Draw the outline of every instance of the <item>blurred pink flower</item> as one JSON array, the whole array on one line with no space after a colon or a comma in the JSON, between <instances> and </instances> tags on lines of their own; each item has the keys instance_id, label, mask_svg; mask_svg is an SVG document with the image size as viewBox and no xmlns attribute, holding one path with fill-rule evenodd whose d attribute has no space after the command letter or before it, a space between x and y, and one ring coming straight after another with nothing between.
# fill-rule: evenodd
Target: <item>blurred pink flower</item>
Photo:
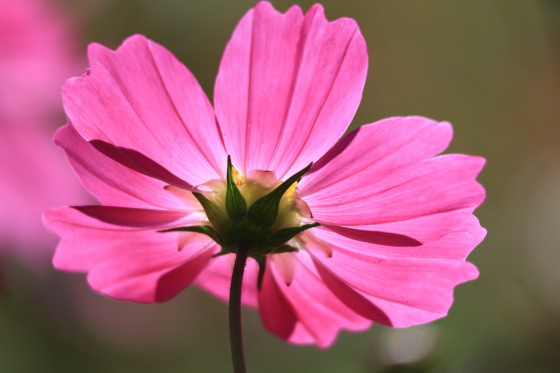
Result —
<instances>
[{"instance_id":1,"label":"blurred pink flower","mask_svg":"<svg viewBox=\"0 0 560 373\"><path fill-rule=\"evenodd\" d=\"M6 116L35 121L43 115L48 114L59 113L60 101L59 88L68 75L80 71L81 65L75 52L76 48L75 36L71 19L57 8L53 0L0 0L0 113Z\"/></svg>"},{"instance_id":2,"label":"blurred pink flower","mask_svg":"<svg viewBox=\"0 0 560 373\"><path fill-rule=\"evenodd\" d=\"M63 153L53 149L51 136L62 114L60 107L60 89L65 77L79 70L80 61L77 57L71 21L57 9L53 1L27 0L0 0L0 130L2 134L0 138L0 213L0 248L4 253L8 250L23 257L29 263L47 263L56 242L54 236L41 225L41 214L45 209L65 203L70 199L81 204L87 200L73 173L69 170Z\"/></svg>"},{"instance_id":3,"label":"blurred pink flower","mask_svg":"<svg viewBox=\"0 0 560 373\"><path fill-rule=\"evenodd\" d=\"M91 69L85 76L69 80L63 88L63 101L70 123L57 132L55 140L65 151L83 183L103 206L66 207L45 212L46 225L62 237L53 261L58 269L88 272L88 283L97 291L116 298L142 302L167 301L192 282L223 299L227 299L234 255L215 256L221 247L205 234L190 232L160 232L171 228L212 224L214 218L206 213L192 192L199 193L227 212L226 174L229 170L248 206L310 163L315 162L299 184L292 185L282 198L274 229L320 223L288 240L297 252L267 253L261 289L256 288L259 269L256 259L248 261L243 284L243 303L259 308L265 326L278 336L293 343L329 347L340 330L365 330L374 322L399 327L425 323L444 316L451 305L454 285L476 278L479 271L464 259L485 235L472 211L483 202L485 192L475 179L485 162L482 158L456 154L435 156L447 148L453 134L450 124L419 117L391 118L365 125L341 139L360 102L367 69L367 48L356 23L351 18L327 22L321 5L315 5L304 15L299 7L293 7L284 14L277 13L269 3L261 2L242 18L226 48L215 85L214 109L191 73L169 51L142 36L131 36L115 52L93 43L89 49ZM238 171L225 167L228 153Z\"/></svg>"},{"instance_id":4,"label":"blurred pink flower","mask_svg":"<svg viewBox=\"0 0 560 373\"><path fill-rule=\"evenodd\" d=\"M3 122L1 128L2 137L0 141L0 206L0 246L18 254L29 262L36 261L47 263L47 259L56 243L55 237L41 225L41 214L44 210L69 201L80 203L87 201L81 189L62 154L53 146L47 128L43 129Z\"/></svg>"}]
</instances>

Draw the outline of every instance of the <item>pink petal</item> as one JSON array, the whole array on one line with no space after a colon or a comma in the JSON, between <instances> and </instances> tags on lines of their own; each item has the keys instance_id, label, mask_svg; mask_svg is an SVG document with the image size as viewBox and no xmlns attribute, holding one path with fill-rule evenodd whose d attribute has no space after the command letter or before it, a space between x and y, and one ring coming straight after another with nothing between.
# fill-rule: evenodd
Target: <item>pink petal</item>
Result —
<instances>
[{"instance_id":1,"label":"pink petal","mask_svg":"<svg viewBox=\"0 0 560 373\"><path fill-rule=\"evenodd\" d=\"M382 245L402 247L412 247L419 246L423 243L413 238L403 234L393 233L375 230L367 230L344 227L341 227L329 225L323 225L323 227L331 231L336 232L343 236L351 238L355 240Z\"/></svg>"},{"instance_id":2,"label":"pink petal","mask_svg":"<svg viewBox=\"0 0 560 373\"><path fill-rule=\"evenodd\" d=\"M112 297L140 302L164 301L175 295L194 280L198 274L202 271L218 248L209 238L200 234L192 235L193 239L182 250L178 250L179 232L160 233L156 231L166 219L161 219L165 212L153 212L150 219L150 212L146 210L140 212L141 219L130 216L127 226L115 225L109 218L111 207L102 207L95 209L88 207L82 212L74 208L64 208L47 211L44 218L47 226L61 237L53 261L56 268L71 271L87 271L89 284L96 290ZM122 212L115 220L125 224L125 216ZM153 226L140 229L139 225L148 226L151 219ZM174 217L171 212L169 219ZM140 219L142 224L137 224Z\"/></svg>"},{"instance_id":3,"label":"pink petal","mask_svg":"<svg viewBox=\"0 0 560 373\"><path fill-rule=\"evenodd\" d=\"M302 180L298 186L300 196L318 194L322 195L334 188L341 182L361 185L379 182L379 177L432 157L438 154L447 148L452 138L452 128L450 124L445 122L437 122L427 118L413 116L411 117L396 117L384 119L372 124L364 125L353 131L342 139L323 157L314 165L310 171Z\"/></svg>"},{"instance_id":4,"label":"pink petal","mask_svg":"<svg viewBox=\"0 0 560 373\"><path fill-rule=\"evenodd\" d=\"M323 240L317 238L316 235L309 231L303 231L298 237L302 242L302 246L308 249L313 251L314 254L318 255L322 255L329 258L332 257L332 247L327 241Z\"/></svg>"},{"instance_id":5,"label":"pink petal","mask_svg":"<svg viewBox=\"0 0 560 373\"><path fill-rule=\"evenodd\" d=\"M180 263L171 262L165 263L142 263L138 266L129 266L123 269L123 261L105 261L88 272L88 282L92 288L102 293L117 299L134 301L143 303L162 302L169 300L175 296L191 283L206 266L212 255L212 250L204 250ZM208 249L208 245L204 248Z\"/></svg>"},{"instance_id":6,"label":"pink petal","mask_svg":"<svg viewBox=\"0 0 560 373\"><path fill-rule=\"evenodd\" d=\"M117 146L101 140L91 140L89 143L97 150L106 156L130 169L148 176L153 177L175 186L191 190L193 186L177 176L160 164L154 161L140 152L132 149Z\"/></svg>"},{"instance_id":7,"label":"pink petal","mask_svg":"<svg viewBox=\"0 0 560 373\"><path fill-rule=\"evenodd\" d=\"M275 171L277 179L282 179L304 167L324 154L343 134L355 113L361 98L367 67L367 53L365 43L356 23L351 18L328 22L320 5L315 5L303 16L300 7L293 7L284 14L278 13L268 2L261 2L240 21L224 53L215 86L215 108L227 151L232 155L233 164L246 174L254 169Z\"/></svg>"},{"instance_id":8,"label":"pink petal","mask_svg":"<svg viewBox=\"0 0 560 373\"><path fill-rule=\"evenodd\" d=\"M345 137L315 165L298 186L298 194L307 203L315 220L326 225L361 226L366 230L376 230L375 225L413 220L423 216L450 213L450 216L442 216L442 220L454 216L457 224L483 201L485 195L484 190L475 180L484 163L484 159L463 155L446 155L432 158L447 147L452 135L450 125L419 117L391 118L364 126ZM407 234L398 230L388 230L389 233ZM453 215L454 210L466 210L462 213ZM437 230L440 237L448 230Z\"/></svg>"},{"instance_id":9,"label":"pink petal","mask_svg":"<svg viewBox=\"0 0 560 373\"><path fill-rule=\"evenodd\" d=\"M358 331L366 329L371 325L370 321L357 314L340 301L323 282L316 271L308 255L304 252L299 252L297 256L299 261L298 271L292 283L288 286L274 265L266 267L276 283L276 289L282 293L281 297L290 305L286 308L291 308L298 322L308 333L312 337L313 343L322 348L330 347L341 329ZM284 338L293 343L300 340L302 336L300 332L295 335L293 340L292 336L295 331L294 327L290 336ZM284 311L278 308L271 317L282 317L278 314ZM265 313L262 303L260 303L261 314Z\"/></svg>"},{"instance_id":10,"label":"pink petal","mask_svg":"<svg viewBox=\"0 0 560 373\"><path fill-rule=\"evenodd\" d=\"M193 186L221 176L225 167L226 157L210 103L194 77L169 51L142 36L137 35L127 39L119 49L112 51L97 44L90 45L89 54L91 69L88 75L67 81L63 89L63 99L66 112L70 120L80 134L88 141L95 142L98 148L104 146L104 152L117 151L154 172L164 170Z\"/></svg>"},{"instance_id":11,"label":"pink petal","mask_svg":"<svg viewBox=\"0 0 560 373\"><path fill-rule=\"evenodd\" d=\"M182 222L179 220L192 222L192 219L188 219L184 212L178 211L156 210L151 210L135 208L117 207L91 205L87 206L78 206L70 207L88 216L96 219L104 223L126 227L147 228L152 228L157 227L161 229L171 226L172 227L180 226ZM199 222L199 218L195 218L195 222Z\"/></svg>"},{"instance_id":12,"label":"pink petal","mask_svg":"<svg viewBox=\"0 0 560 373\"><path fill-rule=\"evenodd\" d=\"M323 194L306 197L305 201L309 206L315 220L321 223L337 225L360 225L377 224L402 221L426 215L443 213L475 207L481 204L485 196L484 188L474 180L484 164L484 158L453 154L436 157L390 174L380 174L369 183L367 178L353 178L354 185L350 186L347 182L341 182L332 187L330 195Z\"/></svg>"},{"instance_id":13,"label":"pink petal","mask_svg":"<svg viewBox=\"0 0 560 373\"><path fill-rule=\"evenodd\" d=\"M294 327L289 338L290 343L298 345L307 345L316 344L315 339L303 325L299 322L297 322Z\"/></svg>"},{"instance_id":14,"label":"pink petal","mask_svg":"<svg viewBox=\"0 0 560 373\"><path fill-rule=\"evenodd\" d=\"M225 302L228 302L231 279L235 257L233 254L219 256L212 259L208 265L195 281L196 285ZM254 259L249 259L245 268L243 280L242 299L243 304L253 307L257 307L258 303L257 299L258 293L257 288L258 266Z\"/></svg>"},{"instance_id":15,"label":"pink petal","mask_svg":"<svg viewBox=\"0 0 560 373\"><path fill-rule=\"evenodd\" d=\"M298 261L295 253L287 252L289 253L282 253L271 255L267 258L270 262L275 268L275 270L288 286L291 284L295 276L298 263Z\"/></svg>"},{"instance_id":16,"label":"pink petal","mask_svg":"<svg viewBox=\"0 0 560 373\"><path fill-rule=\"evenodd\" d=\"M176 196L164 189L166 183L138 172L117 162L101 153L79 135L70 123L57 131L55 135L55 143L64 149L70 162L86 188L102 203L106 205L149 208L160 207L172 209L182 205Z\"/></svg>"},{"instance_id":17,"label":"pink petal","mask_svg":"<svg viewBox=\"0 0 560 373\"><path fill-rule=\"evenodd\" d=\"M360 232L364 232L359 234L354 239L369 241L367 242L385 244L381 241L371 239L367 236L372 232L377 232L401 235L411 240L409 245L405 244L401 246L415 246L419 243L433 241L442 237L462 224L473 217L474 206L466 208L420 216L398 221L365 225L352 225L348 228L329 225L324 225L324 227L350 237L354 235L349 231ZM399 246L395 243L385 242L390 246Z\"/></svg>"},{"instance_id":18,"label":"pink petal","mask_svg":"<svg viewBox=\"0 0 560 373\"><path fill-rule=\"evenodd\" d=\"M482 238L479 234L475 240L470 230L472 221L456 231L451 233L442 238L419 247L409 248L389 248L348 239L341 236L337 241L333 233L328 235L334 248L333 257L329 259L317 254L313 257L322 277L331 289L359 314L367 315L367 300L381 311L380 316L373 313L371 319L385 324L400 327L423 323L445 316L453 301L453 289L456 285L476 278L479 274L475 267L461 259L447 259L440 253L446 250L457 253L447 257L463 257L465 251L470 251ZM349 291L353 293L354 301L347 301L350 296ZM347 287L347 293L342 292L343 287ZM405 250L415 250L407 254ZM432 252L435 258L429 257Z\"/></svg>"},{"instance_id":19,"label":"pink petal","mask_svg":"<svg viewBox=\"0 0 560 373\"><path fill-rule=\"evenodd\" d=\"M258 298L259 310L263 323L267 329L282 339L288 340L294 331L298 318L292 304L288 300L281 290L280 286L286 286L282 280L278 281L275 276L271 266L267 266L263 279L261 288L258 294Z\"/></svg>"},{"instance_id":20,"label":"pink petal","mask_svg":"<svg viewBox=\"0 0 560 373\"><path fill-rule=\"evenodd\" d=\"M373 303L351 287L331 272L324 266L317 262L316 263L316 270L327 287L346 305L360 315L370 320L387 325L391 325L391 322L387 315Z\"/></svg>"},{"instance_id":21,"label":"pink petal","mask_svg":"<svg viewBox=\"0 0 560 373\"><path fill-rule=\"evenodd\" d=\"M337 233L343 236L356 240L382 245L386 247L416 247L423 243L427 243L440 239L451 232L462 231L472 234L473 241L477 242L471 246L475 246L481 241L486 231L482 228L474 215L472 215L473 208L466 208L457 210L422 216L400 221L385 223L366 225L356 225L349 227L338 227L330 225L323 225L324 228ZM448 255L458 253L452 249L445 252L441 255ZM466 258L471 249L462 253L462 259ZM414 253L417 250L407 250ZM318 233L319 236L323 236L323 233ZM391 235L396 235L396 237L391 237Z\"/></svg>"}]
</instances>

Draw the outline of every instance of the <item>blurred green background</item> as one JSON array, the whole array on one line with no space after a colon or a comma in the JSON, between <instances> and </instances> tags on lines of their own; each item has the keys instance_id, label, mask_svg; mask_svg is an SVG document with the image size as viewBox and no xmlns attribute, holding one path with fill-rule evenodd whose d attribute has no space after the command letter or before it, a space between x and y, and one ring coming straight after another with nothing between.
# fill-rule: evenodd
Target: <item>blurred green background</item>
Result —
<instances>
[{"instance_id":1,"label":"blurred green background","mask_svg":"<svg viewBox=\"0 0 560 373\"><path fill-rule=\"evenodd\" d=\"M370 67L362 104L353 123L353 127L389 116L418 114L453 123L456 134L450 151L486 156L487 165L479 179L487 190L488 198L476 214L488 231L487 239L468 258L480 268L480 279L457 287L454 304L447 318L431 324L397 331L380 325L360 334L342 333L333 347L327 350L289 345L265 331L255 310L244 309L246 348L249 372L359 372L560 372L560 109L560 2L551 0L345 0L324 0L327 18L351 17L357 20L368 44ZM227 372L231 370L227 332L227 306L192 286L167 304L139 305L115 301L96 294L88 288L82 275L55 272L49 268L37 272L11 259L5 264L5 283L0 298L0 372ZM130 34L141 33L167 47L190 68L210 97L221 54L238 20L256 2L216 0L107 0L100 2L68 0L61 3L79 20L83 54L91 40L116 48ZM271 1L277 9L284 11L293 3L286 1ZM306 11L313 1L298 2Z\"/></svg>"}]
</instances>

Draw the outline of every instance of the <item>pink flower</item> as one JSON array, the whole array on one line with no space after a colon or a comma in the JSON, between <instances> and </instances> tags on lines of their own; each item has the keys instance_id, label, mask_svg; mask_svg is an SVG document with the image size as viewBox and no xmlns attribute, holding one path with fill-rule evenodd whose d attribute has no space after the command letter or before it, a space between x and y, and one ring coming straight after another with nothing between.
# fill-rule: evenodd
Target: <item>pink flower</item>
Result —
<instances>
[{"instance_id":1,"label":"pink flower","mask_svg":"<svg viewBox=\"0 0 560 373\"><path fill-rule=\"evenodd\" d=\"M55 237L41 225L41 213L47 208L51 208L66 202L82 203L88 200L65 163L64 156L52 144L52 139L49 138L47 129L29 127L16 122L2 122L0 128L2 135L0 142L0 218L0 247L14 253L30 264L46 265L56 243Z\"/></svg>"},{"instance_id":2,"label":"pink flower","mask_svg":"<svg viewBox=\"0 0 560 373\"><path fill-rule=\"evenodd\" d=\"M75 48L74 31L70 18L60 11L53 0L0 0L0 114L16 118L37 121L38 117L58 113L60 106L59 90L67 75L80 71Z\"/></svg>"},{"instance_id":3,"label":"pink flower","mask_svg":"<svg viewBox=\"0 0 560 373\"><path fill-rule=\"evenodd\" d=\"M41 214L44 210L70 201L81 203L87 200L73 173L68 168L62 152L52 146L52 131L57 125L61 113L59 92L65 76L76 71L79 60L74 52L75 48L70 22L51 1L35 0L0 0L0 134L0 254L8 252L15 254L29 264L46 264L56 243L54 235L46 230L41 223Z\"/></svg>"},{"instance_id":4,"label":"pink flower","mask_svg":"<svg viewBox=\"0 0 560 373\"><path fill-rule=\"evenodd\" d=\"M280 15L269 3L261 2L242 18L226 48L215 84L214 109L191 73L165 48L141 36L130 37L114 52L94 43L89 49L91 69L85 76L69 80L63 88L63 101L70 123L56 133L55 142L64 149L86 188L101 202L102 206L65 207L45 213L46 225L62 237L54 258L54 266L63 270L87 272L91 287L114 298L143 302L164 302L192 283L223 299L227 299L233 261L231 245L266 246L263 242L277 242L261 252L251 252L244 279L243 302L259 309L265 326L279 337L297 344L331 345L340 330L363 331L374 322L397 327L425 323L444 316L451 305L454 286L477 277L479 271L464 259L486 234L472 213L486 195L475 179L485 161L481 158L458 154L436 155L446 149L453 135L450 124L419 117L394 117L360 127L340 140L355 113L362 94L368 62L365 42L355 22L349 18L327 23L321 5L314 5L304 16L297 6ZM262 196L279 186L282 190L277 219L268 224L269 210L256 208ZM277 232L293 227L303 227L283 245ZM259 261L265 265L260 290L258 286ZM221 256L216 240L226 247ZM244 201L230 199L239 193ZM227 155L236 169L228 167Z\"/></svg>"}]
</instances>

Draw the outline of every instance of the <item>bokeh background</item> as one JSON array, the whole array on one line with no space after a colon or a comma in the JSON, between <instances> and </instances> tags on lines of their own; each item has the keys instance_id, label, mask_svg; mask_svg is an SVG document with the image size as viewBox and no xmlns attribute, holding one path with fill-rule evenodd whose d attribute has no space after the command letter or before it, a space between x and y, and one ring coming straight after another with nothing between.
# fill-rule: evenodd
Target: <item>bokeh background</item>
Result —
<instances>
[{"instance_id":1,"label":"bokeh background","mask_svg":"<svg viewBox=\"0 0 560 373\"><path fill-rule=\"evenodd\" d=\"M489 163L479 178L489 195L476 214L488 231L487 238L468 258L480 268L480 279L457 287L454 305L447 318L428 325L399 330L378 326L360 334L342 333L333 347L327 350L289 345L265 331L255 310L244 309L245 336L248 365L251 372L521 372L560 372L560 1L550 0L345 0L323 0L328 18L350 17L357 20L366 39L371 61L363 100L352 127L389 116L418 114L454 123L455 137L450 151L482 155ZM43 208L88 201L69 172L60 151L50 144L52 132L64 122L57 89L66 77L81 74L86 67L85 46L93 40L115 48L129 34L142 33L167 47L190 68L210 97L221 54L237 21L256 2L235 0L102 0L33 1L55 6L45 23L36 20L16 29L9 24L22 14L5 10L30 0L0 0L0 99L15 99L14 91L29 83L28 91L36 94L45 75L55 79L39 98L24 96L36 113L0 113L0 192L9 197L0 198L1 277L0 304L0 372L230 372L226 305L193 287L166 304L140 305L115 301L94 293L86 286L83 275L54 272L49 261L57 239L42 229L39 214ZM10 81L19 75L8 72L8 55L31 39L34 27L44 39L29 44L44 47L31 55L37 66L25 66L24 83ZM271 1L279 10L286 11L291 1ZM48 108L39 108L38 102L55 102ZM313 2L301 0L299 4L307 10ZM58 48L64 59L52 55ZM15 30L23 30L14 43Z\"/></svg>"}]
</instances>

